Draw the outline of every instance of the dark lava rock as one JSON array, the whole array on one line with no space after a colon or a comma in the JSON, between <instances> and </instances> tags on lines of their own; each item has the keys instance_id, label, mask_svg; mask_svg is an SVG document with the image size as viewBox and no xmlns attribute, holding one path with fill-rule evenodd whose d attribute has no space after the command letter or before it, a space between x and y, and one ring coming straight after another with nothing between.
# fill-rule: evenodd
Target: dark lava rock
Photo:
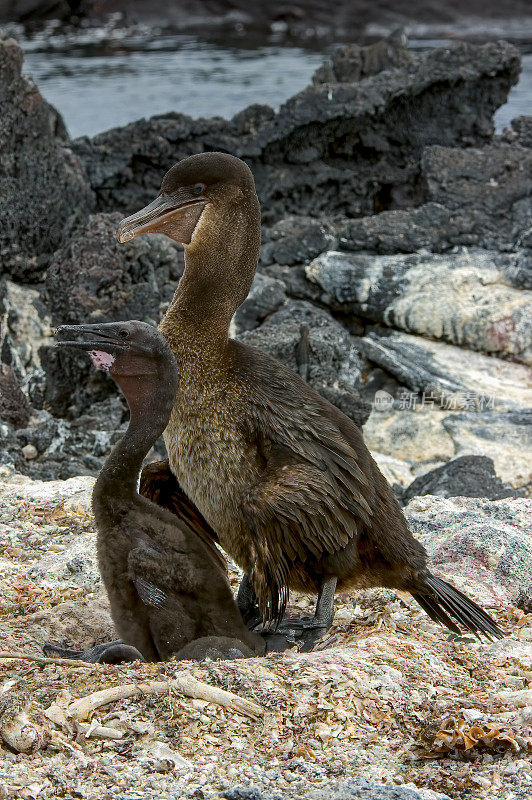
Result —
<instances>
[{"instance_id":1,"label":"dark lava rock","mask_svg":"<svg viewBox=\"0 0 532 800\"><path fill-rule=\"evenodd\" d=\"M0 362L0 419L17 428L23 427L29 421L30 409L28 401L22 390L12 369L9 365Z\"/></svg>"},{"instance_id":2,"label":"dark lava rock","mask_svg":"<svg viewBox=\"0 0 532 800\"><path fill-rule=\"evenodd\" d=\"M463 231L469 232L472 226L468 211L463 209L453 214L450 210L438 203L427 203L416 208L388 210L371 216L346 221L340 224L338 230L338 241L340 249L352 251L365 251L382 254L411 253L425 248L433 252L441 252L452 246L460 237Z\"/></svg>"},{"instance_id":3,"label":"dark lava rock","mask_svg":"<svg viewBox=\"0 0 532 800\"><path fill-rule=\"evenodd\" d=\"M169 239L156 236L140 237L124 246L117 244L115 233L121 214L96 214L88 218L83 226L78 227L71 239L55 254L46 275L46 291L53 324L75 324L138 319L156 325L173 294L182 270L180 253ZM102 399L110 393L112 382L91 367L85 354L52 348L42 348L41 357L46 374L45 407L63 416L72 403L82 409L95 400Z\"/></svg>"},{"instance_id":4,"label":"dark lava rock","mask_svg":"<svg viewBox=\"0 0 532 800\"><path fill-rule=\"evenodd\" d=\"M0 21L36 24L48 18L77 23L83 17L99 24L113 13L123 19L126 25L142 23L164 29L192 32L217 42L227 40L227 34L236 33L239 40L244 30L248 35L285 34L289 39L300 38L306 43L310 37L341 41L347 37L358 38L364 34L367 26L390 29L409 23L433 30L435 35L459 35L466 20L469 28L477 25L483 35L488 20L497 31L505 31L505 23L509 21L508 30L511 35L515 29L515 20L522 22L530 13L529 0L500 0L496 3L488 3L484 0L470 0L465 6L462 0L383 0L336 0L334 7L322 0L307 0L297 3L289 3L284 0L174 0L103 0L1 0L0 5Z\"/></svg>"},{"instance_id":5,"label":"dark lava rock","mask_svg":"<svg viewBox=\"0 0 532 800\"><path fill-rule=\"evenodd\" d=\"M421 162L424 203L416 208L387 210L373 216L346 221L337 227L339 248L347 250L362 250L379 253L410 253L425 248L435 252L442 252L458 245L508 249L518 245L527 244L532 220L532 152L528 137L527 117L516 122L518 132L508 141L499 139L484 148L465 148L426 147Z\"/></svg>"},{"instance_id":6,"label":"dark lava rock","mask_svg":"<svg viewBox=\"0 0 532 800\"><path fill-rule=\"evenodd\" d=\"M330 226L321 219L291 216L279 221L270 228L266 229L261 250L261 264L266 265L274 263L281 265L292 265L307 262L329 248L333 240Z\"/></svg>"},{"instance_id":7,"label":"dark lava rock","mask_svg":"<svg viewBox=\"0 0 532 800\"><path fill-rule=\"evenodd\" d=\"M461 237L461 244L482 244L486 247L497 247L505 243L513 246L532 225L532 148L498 141L485 147L460 149L436 146L425 148L422 159L422 173L426 188L425 196L428 201L440 203L454 213L466 209L470 218L470 233Z\"/></svg>"},{"instance_id":8,"label":"dark lava rock","mask_svg":"<svg viewBox=\"0 0 532 800\"><path fill-rule=\"evenodd\" d=\"M247 298L237 311L233 319L235 333L251 330L257 327L269 316L280 308L286 301L285 286L283 282L257 272Z\"/></svg>"},{"instance_id":9,"label":"dark lava rock","mask_svg":"<svg viewBox=\"0 0 532 800\"><path fill-rule=\"evenodd\" d=\"M521 116L512 120L511 125L507 128L505 130L502 136L503 139L511 143L517 143L524 147L532 148L532 116Z\"/></svg>"},{"instance_id":10,"label":"dark lava rock","mask_svg":"<svg viewBox=\"0 0 532 800\"><path fill-rule=\"evenodd\" d=\"M472 455L467 455L455 459L416 478L402 493L402 500L405 505L415 496L428 495L436 495L442 497L482 497L495 500L507 497L523 496L523 492L514 489L504 484L495 472L492 459L484 456Z\"/></svg>"},{"instance_id":11,"label":"dark lava rock","mask_svg":"<svg viewBox=\"0 0 532 800\"><path fill-rule=\"evenodd\" d=\"M430 144L448 147L480 145L493 135L493 113L506 99L510 88L518 79L520 61L517 49L504 42L478 46L463 42L417 56L410 66L386 70L359 82L311 86L287 101L276 114L258 113L254 106L228 121L218 118L197 120L175 113L144 120L75 143L75 150L85 164L101 210L134 211L153 199L159 190L162 174L180 158L206 150L221 150L241 157L252 167L263 208L264 221L269 224L290 214L316 216L344 214L364 217L377 211L404 207L420 200L420 160L424 148Z\"/></svg>"},{"instance_id":12,"label":"dark lava rock","mask_svg":"<svg viewBox=\"0 0 532 800\"><path fill-rule=\"evenodd\" d=\"M408 51L407 46L408 40L403 30L397 30L388 37L367 46L361 46L354 44L339 48L334 54L330 62L326 61L313 75L312 81L315 85L335 83L353 83L374 75L386 69L408 66L412 61L412 57Z\"/></svg>"},{"instance_id":13,"label":"dark lava rock","mask_svg":"<svg viewBox=\"0 0 532 800\"><path fill-rule=\"evenodd\" d=\"M38 23L48 19L64 21L76 21L80 16L84 16L90 13L94 4L88 0L5 0L0 5L0 20L23 23Z\"/></svg>"},{"instance_id":14,"label":"dark lava rock","mask_svg":"<svg viewBox=\"0 0 532 800\"><path fill-rule=\"evenodd\" d=\"M12 425L0 424L0 436L2 441L0 464L12 464L17 471L39 480L55 480L84 475L97 475L111 447L125 431L127 415L125 400L116 394L103 401L93 403L89 413L80 415L77 419L71 422L65 419L54 418L47 411L40 411L33 415L27 426L15 431ZM30 460L26 459L22 451L27 444L35 447L36 455Z\"/></svg>"},{"instance_id":15,"label":"dark lava rock","mask_svg":"<svg viewBox=\"0 0 532 800\"><path fill-rule=\"evenodd\" d=\"M94 199L81 163L69 148L69 142L63 122L57 111L44 100L31 79L21 75L23 51L13 39L0 40L0 193L0 259L3 273L23 281L39 280L51 255L71 229L75 219L87 213L93 207Z\"/></svg>"},{"instance_id":16,"label":"dark lava rock","mask_svg":"<svg viewBox=\"0 0 532 800\"><path fill-rule=\"evenodd\" d=\"M325 310L319 309L308 303L295 301L290 303L269 317L260 328L241 334L238 340L265 351L296 372L324 397L339 408L361 427L369 416L371 405L359 395L362 382L362 364L353 338L343 326L332 318Z\"/></svg>"}]
</instances>

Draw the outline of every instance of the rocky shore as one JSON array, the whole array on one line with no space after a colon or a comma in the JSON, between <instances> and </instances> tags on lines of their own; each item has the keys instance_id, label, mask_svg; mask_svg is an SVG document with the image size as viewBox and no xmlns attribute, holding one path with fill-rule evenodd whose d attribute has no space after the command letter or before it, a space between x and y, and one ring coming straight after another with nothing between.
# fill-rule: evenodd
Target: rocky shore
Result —
<instances>
[{"instance_id":1,"label":"rocky shore","mask_svg":"<svg viewBox=\"0 0 532 800\"><path fill-rule=\"evenodd\" d=\"M229 119L193 119L174 112L71 142L59 115L23 73L22 52L14 40L0 39L0 359L0 564L2 649L37 657L44 639L90 646L112 634L96 568L88 492L105 456L127 422L125 405L106 376L90 372L84 359L52 348L52 325L137 317L155 324L164 312L183 270L182 253L170 241L151 235L119 247L113 236L119 218L154 198L163 174L175 161L194 152L222 149L244 158L254 172L263 209L263 242L259 270L250 295L233 320L233 335L278 357L363 427L366 442L405 508L412 529L429 549L435 569L487 607L510 636L493 645L450 639L400 592L374 591L339 598L335 627L324 649L307 656L291 653L250 662L195 665L191 672L199 679L260 703L257 719L232 714L218 705L176 694L122 701L97 719L116 736L87 733L83 719L54 724L49 711L87 693L122 683L175 678L191 665L85 668L0 658L0 736L20 705L40 734L31 757L0 749L0 797L180 797L270 800L277 798L488 798L525 797L530 791L532 643L532 532L530 528L532 387L530 382L532 309L532 118L519 117L500 137L493 134L493 115L519 77L519 54L505 41L479 45L462 43L413 57L400 34L370 47L345 46L317 72L311 85L276 111L255 105Z\"/></svg>"},{"instance_id":2,"label":"rocky shore","mask_svg":"<svg viewBox=\"0 0 532 800\"><path fill-rule=\"evenodd\" d=\"M157 193L162 175L175 161L195 151L223 149L244 158L252 167L263 209L263 244L259 270L251 294L235 317L233 334L268 351L296 370L365 429L366 440L399 490L418 476L464 455L492 458L497 477L517 491L530 492L531 327L532 119L520 117L500 136L493 136L493 115L519 77L518 51L504 42L477 45L462 43L416 56L407 52L405 35L397 34L375 45L342 47L316 74L310 86L275 112L266 106L252 106L230 119L192 119L176 112L70 142L58 113L43 100L31 79L22 75L22 52L13 40L3 40L0 51L0 91L5 112L0 123L0 166L2 357L0 412L4 445L1 461L35 478L55 479L96 472L126 413L109 379L90 371L83 356L58 352L51 345L51 325L136 317L156 324L170 299L183 269L182 253L169 241L152 235L119 247L113 236L119 217L145 204Z\"/></svg>"}]
</instances>

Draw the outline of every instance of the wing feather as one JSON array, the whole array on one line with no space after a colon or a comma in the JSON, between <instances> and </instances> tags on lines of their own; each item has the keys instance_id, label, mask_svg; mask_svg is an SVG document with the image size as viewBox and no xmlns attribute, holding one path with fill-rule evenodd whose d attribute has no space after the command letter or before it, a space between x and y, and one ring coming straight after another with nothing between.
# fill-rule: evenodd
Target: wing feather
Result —
<instances>
[{"instance_id":1,"label":"wing feather","mask_svg":"<svg viewBox=\"0 0 532 800\"><path fill-rule=\"evenodd\" d=\"M168 459L152 462L144 467L141 473L139 493L156 504L170 511L188 525L189 529L201 540L220 567L226 572L227 568L224 556L215 545L219 542L218 535L207 522L193 502L186 495L170 468Z\"/></svg>"}]
</instances>

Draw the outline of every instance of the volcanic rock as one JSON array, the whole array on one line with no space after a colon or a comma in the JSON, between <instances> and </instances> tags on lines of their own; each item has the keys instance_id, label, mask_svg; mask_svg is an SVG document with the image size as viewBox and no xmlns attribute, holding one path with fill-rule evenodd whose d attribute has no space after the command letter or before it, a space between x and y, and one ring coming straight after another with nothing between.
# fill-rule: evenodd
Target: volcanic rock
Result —
<instances>
[{"instance_id":1,"label":"volcanic rock","mask_svg":"<svg viewBox=\"0 0 532 800\"><path fill-rule=\"evenodd\" d=\"M532 148L532 116L521 116L512 120L510 126L506 128L501 138L512 143L517 143L525 147Z\"/></svg>"},{"instance_id":2,"label":"volcanic rock","mask_svg":"<svg viewBox=\"0 0 532 800\"><path fill-rule=\"evenodd\" d=\"M387 410L378 410L374 407L363 429L365 443L369 449L418 466L424 472L436 465L447 461L455 456L455 447L450 435L443 426L447 413L437 408L419 407L415 409L397 408L398 402L391 397L393 405Z\"/></svg>"},{"instance_id":3,"label":"volcanic rock","mask_svg":"<svg viewBox=\"0 0 532 800\"><path fill-rule=\"evenodd\" d=\"M91 323L138 319L156 325L173 294L182 270L180 257L176 248L169 240L155 236L139 237L123 247L117 243L115 233L121 215L96 214L91 216L55 254L46 275L47 300L54 325ZM85 354L44 347L41 354L46 375L45 406L57 414L64 415L70 405L75 404L80 409L115 392L112 382L91 367Z\"/></svg>"},{"instance_id":4,"label":"volcanic rock","mask_svg":"<svg viewBox=\"0 0 532 800\"><path fill-rule=\"evenodd\" d=\"M467 454L485 455L493 460L497 475L505 482L516 488L522 488L530 494L532 487L532 413L529 409L520 411L510 411L499 413L486 411L482 413L469 412L448 414L442 421L443 428L451 437L456 455Z\"/></svg>"},{"instance_id":5,"label":"volcanic rock","mask_svg":"<svg viewBox=\"0 0 532 800\"><path fill-rule=\"evenodd\" d=\"M326 250L333 240L332 227L323 220L300 216L290 216L265 229L261 251L261 264L268 265L275 262L280 265L290 265L307 262Z\"/></svg>"},{"instance_id":6,"label":"volcanic rock","mask_svg":"<svg viewBox=\"0 0 532 800\"><path fill-rule=\"evenodd\" d=\"M279 309L287 300L284 283L280 281L257 272L247 298L237 311L233 320L234 331L232 331L232 335L248 330L254 329L270 315Z\"/></svg>"},{"instance_id":7,"label":"volcanic rock","mask_svg":"<svg viewBox=\"0 0 532 800\"><path fill-rule=\"evenodd\" d=\"M18 44L12 39L0 39L0 105L3 111L0 120L0 216L2 223L0 230L0 255L3 274L24 281L39 280L51 255L72 228L75 221L91 210L94 200L83 168L78 157L73 154L63 122L57 111L44 100L32 80L21 74L23 54Z\"/></svg>"},{"instance_id":8,"label":"volcanic rock","mask_svg":"<svg viewBox=\"0 0 532 800\"><path fill-rule=\"evenodd\" d=\"M19 377L29 380L34 372L40 367L39 349L45 344L51 344L51 321L49 312L44 303L40 291L30 286L23 286L3 279L0 283L0 314L4 316L5 326L3 331L2 360L6 363L11 364Z\"/></svg>"},{"instance_id":9,"label":"volcanic rock","mask_svg":"<svg viewBox=\"0 0 532 800\"><path fill-rule=\"evenodd\" d=\"M15 427L22 427L28 423L30 412L29 403L18 382L15 374L10 366L4 363L0 362L0 420L6 422Z\"/></svg>"},{"instance_id":10,"label":"volcanic rock","mask_svg":"<svg viewBox=\"0 0 532 800\"><path fill-rule=\"evenodd\" d=\"M276 114L258 114L254 106L229 121L220 118L195 120L177 113L142 120L94 137L76 140L75 151L85 164L101 210L135 211L153 199L159 190L162 174L182 157L206 150L221 150L239 156L251 166L263 208L263 221L270 223L290 214L317 216L346 213L352 216L363 216L390 208L400 208L419 201L420 159L427 144L448 147L481 145L493 135L493 112L505 101L510 87L516 82L520 66L518 52L510 45L500 42L477 46L462 42L417 56L411 65L386 70L359 82L311 86L287 101Z\"/></svg>"},{"instance_id":11,"label":"volcanic rock","mask_svg":"<svg viewBox=\"0 0 532 800\"><path fill-rule=\"evenodd\" d=\"M378 256L330 251L318 256L306 269L306 276L322 288L321 301L338 310L349 311L376 322L432 338L441 339L462 347L509 357L532 364L532 293L514 288L510 268L516 259L481 250L463 251L448 255L416 255Z\"/></svg>"},{"instance_id":12,"label":"volcanic rock","mask_svg":"<svg viewBox=\"0 0 532 800\"><path fill-rule=\"evenodd\" d=\"M408 462L414 474L419 475L459 455L470 455L485 456L493 460L496 473L501 480L515 489L523 488L528 493L532 487L532 442L530 413L508 411L500 414L489 411L460 413L442 410L436 406L401 407L402 401L392 398L393 406L384 411L373 409L364 427L364 439L370 450Z\"/></svg>"},{"instance_id":13,"label":"volcanic rock","mask_svg":"<svg viewBox=\"0 0 532 800\"><path fill-rule=\"evenodd\" d=\"M521 493L509 486L505 485L495 473L493 460L485 456L470 455L459 457L416 478L404 491L402 495L402 502L407 503L416 496L429 495L434 495L447 498L459 496L468 497L481 497L493 500L516 496L520 496Z\"/></svg>"},{"instance_id":14,"label":"volcanic rock","mask_svg":"<svg viewBox=\"0 0 532 800\"><path fill-rule=\"evenodd\" d=\"M532 584L532 533L531 520L532 500L523 498L515 498L490 501L482 499L457 497L449 499L428 496L413 499L406 508L405 513L410 527L415 536L420 539L429 552L431 567L444 577L453 580L453 576L459 575L461 588L475 597L488 606L506 593L509 598L517 597L518 593Z\"/></svg>"},{"instance_id":15,"label":"volcanic rock","mask_svg":"<svg viewBox=\"0 0 532 800\"><path fill-rule=\"evenodd\" d=\"M312 81L315 85L341 83L354 83L377 74L381 71L395 67L405 67L411 65L412 57L407 48L408 41L403 30L399 29L386 38L366 46L361 46L354 44L338 48L330 61L326 61L313 75Z\"/></svg>"},{"instance_id":16,"label":"volcanic rock","mask_svg":"<svg viewBox=\"0 0 532 800\"><path fill-rule=\"evenodd\" d=\"M423 154L421 166L425 188L425 200L440 203L452 211L465 209L469 212L472 235L468 244L476 244L479 237L483 246L488 248L500 246L502 242L513 246L532 226L532 148L496 141L482 148L453 148L437 146L427 147Z\"/></svg>"},{"instance_id":17,"label":"volcanic rock","mask_svg":"<svg viewBox=\"0 0 532 800\"><path fill-rule=\"evenodd\" d=\"M504 408L517 411L532 408L532 393L529 371L525 366L463 349L459 347L430 340L397 331L372 330L364 337L357 340L365 356L392 374L399 382L415 392L423 393L422 401L426 404L452 410L500 410Z\"/></svg>"}]
</instances>

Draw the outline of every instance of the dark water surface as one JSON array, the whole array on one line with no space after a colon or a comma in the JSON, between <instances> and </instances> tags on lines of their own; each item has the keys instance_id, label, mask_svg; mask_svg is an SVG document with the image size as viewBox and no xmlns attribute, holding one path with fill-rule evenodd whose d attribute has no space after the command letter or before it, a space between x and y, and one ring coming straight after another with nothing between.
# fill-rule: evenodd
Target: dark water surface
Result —
<instances>
[{"instance_id":1,"label":"dark water surface","mask_svg":"<svg viewBox=\"0 0 532 800\"><path fill-rule=\"evenodd\" d=\"M252 47L248 41L207 43L186 35L159 35L121 30L91 29L70 34L49 30L30 39L18 37L25 51L25 72L31 74L43 95L62 113L71 136L93 135L110 128L123 125L140 118L176 110L193 117L221 116L228 119L251 103L267 104L276 109L287 99L308 84L314 71L333 48L327 46L313 49L270 42L257 42ZM502 130L515 116L532 113L532 45L522 45L523 71L520 82L512 91L508 102L496 115L497 130ZM413 50L449 45L448 40L415 40L410 42Z\"/></svg>"}]
</instances>

